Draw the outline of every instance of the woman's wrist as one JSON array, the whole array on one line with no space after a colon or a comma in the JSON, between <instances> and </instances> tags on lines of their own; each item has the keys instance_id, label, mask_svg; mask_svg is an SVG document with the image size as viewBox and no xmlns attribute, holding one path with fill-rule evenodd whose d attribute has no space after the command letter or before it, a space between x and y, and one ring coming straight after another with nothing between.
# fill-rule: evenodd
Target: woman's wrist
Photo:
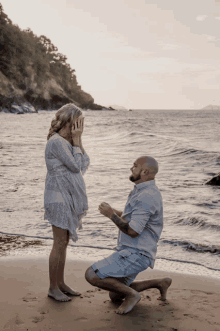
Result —
<instances>
[{"instance_id":1,"label":"woman's wrist","mask_svg":"<svg viewBox=\"0 0 220 331\"><path fill-rule=\"evenodd\" d=\"M80 142L79 137L74 137L72 138L73 144L73 146L78 147L80 147Z\"/></svg>"},{"instance_id":2,"label":"woman's wrist","mask_svg":"<svg viewBox=\"0 0 220 331\"><path fill-rule=\"evenodd\" d=\"M84 148L83 148L81 136L80 135L79 141L80 147L84 155Z\"/></svg>"}]
</instances>

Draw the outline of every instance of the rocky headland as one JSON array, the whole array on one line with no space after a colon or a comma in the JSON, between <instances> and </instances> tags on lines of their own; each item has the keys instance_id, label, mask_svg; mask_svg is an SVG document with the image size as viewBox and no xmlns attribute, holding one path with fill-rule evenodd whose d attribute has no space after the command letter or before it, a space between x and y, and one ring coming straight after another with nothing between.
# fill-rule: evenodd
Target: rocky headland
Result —
<instances>
[{"instance_id":1,"label":"rocky headland","mask_svg":"<svg viewBox=\"0 0 220 331\"><path fill-rule=\"evenodd\" d=\"M210 104L210 105L205 106L207 107L202 108L202 110L220 110L220 106L218 105L214 105Z\"/></svg>"},{"instance_id":2,"label":"rocky headland","mask_svg":"<svg viewBox=\"0 0 220 331\"><path fill-rule=\"evenodd\" d=\"M57 47L53 45L50 39L42 35L38 38L30 29L22 30L10 20L4 11L0 2L0 111L20 114L36 112L41 109L48 110L55 110L67 103L74 103L84 109L99 110L114 110L94 103L94 98L88 93L82 90L80 85L78 84L75 72L67 62L66 56L58 52Z\"/></svg>"}]
</instances>

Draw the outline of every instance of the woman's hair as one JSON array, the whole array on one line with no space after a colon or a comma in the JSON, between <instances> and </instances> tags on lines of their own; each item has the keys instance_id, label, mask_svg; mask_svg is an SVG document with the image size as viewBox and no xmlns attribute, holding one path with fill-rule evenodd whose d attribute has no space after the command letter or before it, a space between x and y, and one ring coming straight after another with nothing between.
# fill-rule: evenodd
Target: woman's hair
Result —
<instances>
[{"instance_id":1,"label":"woman's hair","mask_svg":"<svg viewBox=\"0 0 220 331\"><path fill-rule=\"evenodd\" d=\"M51 126L48 133L47 140L49 140L51 136L52 136L56 133L69 122L73 123L82 113L81 109L74 104L72 102L61 107L56 113L55 117L51 122Z\"/></svg>"}]
</instances>

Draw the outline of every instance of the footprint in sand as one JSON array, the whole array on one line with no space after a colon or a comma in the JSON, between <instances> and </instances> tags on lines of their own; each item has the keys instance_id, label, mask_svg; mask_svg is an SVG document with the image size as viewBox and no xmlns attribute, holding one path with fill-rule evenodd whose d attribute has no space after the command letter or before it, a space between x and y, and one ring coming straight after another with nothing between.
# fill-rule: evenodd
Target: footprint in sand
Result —
<instances>
[{"instance_id":1,"label":"footprint in sand","mask_svg":"<svg viewBox=\"0 0 220 331\"><path fill-rule=\"evenodd\" d=\"M20 315L17 315L11 319L5 324L3 329L6 330L14 330L14 329L17 325L18 327L23 324L24 324L24 323L19 316Z\"/></svg>"},{"instance_id":2,"label":"footprint in sand","mask_svg":"<svg viewBox=\"0 0 220 331\"><path fill-rule=\"evenodd\" d=\"M34 323L38 323L42 321L45 317L43 316L37 317L39 316L35 316L35 318L34 316L32 322Z\"/></svg>"},{"instance_id":3,"label":"footprint in sand","mask_svg":"<svg viewBox=\"0 0 220 331\"><path fill-rule=\"evenodd\" d=\"M87 320L88 319L84 317L80 317L74 320L76 321L80 320L83 321Z\"/></svg>"},{"instance_id":4,"label":"footprint in sand","mask_svg":"<svg viewBox=\"0 0 220 331\"><path fill-rule=\"evenodd\" d=\"M37 301L38 298L34 295L31 293L27 293L27 295L26 295L21 299L26 302L30 302Z\"/></svg>"},{"instance_id":5,"label":"footprint in sand","mask_svg":"<svg viewBox=\"0 0 220 331\"><path fill-rule=\"evenodd\" d=\"M88 298L95 297L93 296L95 295L86 293L82 296Z\"/></svg>"},{"instance_id":6,"label":"footprint in sand","mask_svg":"<svg viewBox=\"0 0 220 331\"><path fill-rule=\"evenodd\" d=\"M41 314L44 315L48 313L49 313L49 309L43 308L41 308L37 311Z\"/></svg>"}]
</instances>

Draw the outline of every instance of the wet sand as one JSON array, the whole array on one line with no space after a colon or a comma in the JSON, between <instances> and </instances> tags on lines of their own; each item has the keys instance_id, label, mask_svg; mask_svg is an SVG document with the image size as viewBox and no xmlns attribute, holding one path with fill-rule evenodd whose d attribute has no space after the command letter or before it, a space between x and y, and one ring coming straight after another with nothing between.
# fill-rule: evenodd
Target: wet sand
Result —
<instances>
[{"instance_id":1,"label":"wet sand","mask_svg":"<svg viewBox=\"0 0 220 331\"><path fill-rule=\"evenodd\" d=\"M114 312L118 305L111 302L106 291L93 287L85 281L84 276L85 271L92 262L68 259L65 271L67 284L82 293L80 297L73 297L72 302L60 303L47 297L49 283L48 272L48 256L37 257L33 256L19 257L1 256L0 261L0 330L23 330L28 331L36 330L40 331L47 330L75 330L92 331L98 330L102 331L115 330L138 330L189 331L203 331L207 330L214 331L220 330L220 302L219 298L220 292L220 281L212 278L199 277L153 270L148 270L140 273L137 279L145 279L160 278L169 276L174 280L168 292L167 301L163 302L158 300L159 290L151 289L141 293L141 300L130 313L123 315L118 315Z\"/></svg>"},{"instance_id":2,"label":"wet sand","mask_svg":"<svg viewBox=\"0 0 220 331\"><path fill-rule=\"evenodd\" d=\"M30 247L39 246L44 246L45 244L45 240L40 240L34 239L34 240L24 236L14 235L8 235L0 233L0 256L4 256L8 255L11 251L17 251L15 250L25 249Z\"/></svg>"}]
</instances>

